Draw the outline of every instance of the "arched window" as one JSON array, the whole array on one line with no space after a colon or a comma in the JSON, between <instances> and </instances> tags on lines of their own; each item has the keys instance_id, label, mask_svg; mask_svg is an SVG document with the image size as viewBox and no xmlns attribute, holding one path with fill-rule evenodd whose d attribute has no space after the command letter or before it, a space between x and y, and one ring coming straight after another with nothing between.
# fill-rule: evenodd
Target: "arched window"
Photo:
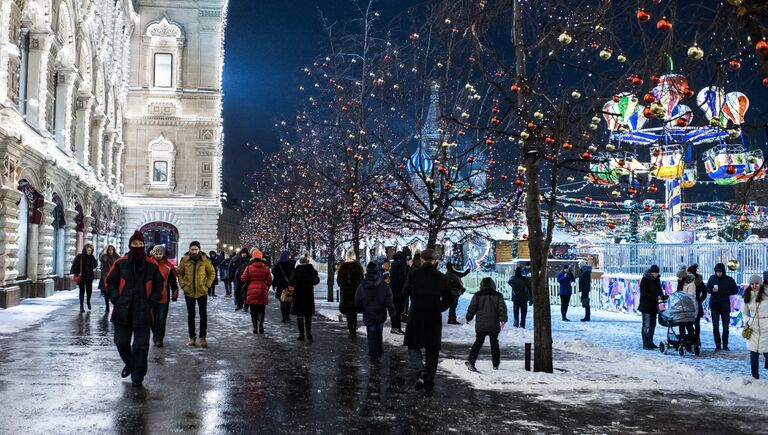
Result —
<instances>
[{"instance_id":1,"label":"arched window","mask_svg":"<svg viewBox=\"0 0 768 435\"><path fill-rule=\"evenodd\" d=\"M143 39L144 45L144 51L147 55L146 62L147 67L146 86L158 89L182 88L180 70L185 38L184 33L180 25L170 22L165 17L148 25Z\"/></svg>"},{"instance_id":2,"label":"arched window","mask_svg":"<svg viewBox=\"0 0 768 435\"><path fill-rule=\"evenodd\" d=\"M148 149L148 182L150 189L171 189L175 188L175 157L176 153L174 144L162 135L150 142Z\"/></svg>"}]
</instances>

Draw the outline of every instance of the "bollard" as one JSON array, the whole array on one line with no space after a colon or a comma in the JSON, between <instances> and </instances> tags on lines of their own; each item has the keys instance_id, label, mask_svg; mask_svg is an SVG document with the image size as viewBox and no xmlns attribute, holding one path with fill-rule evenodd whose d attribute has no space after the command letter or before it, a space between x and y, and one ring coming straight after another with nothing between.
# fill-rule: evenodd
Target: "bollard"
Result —
<instances>
[{"instance_id":1,"label":"bollard","mask_svg":"<svg viewBox=\"0 0 768 435\"><path fill-rule=\"evenodd\" d=\"M527 371L531 371L531 358L532 344L527 342L525 344L525 370Z\"/></svg>"}]
</instances>

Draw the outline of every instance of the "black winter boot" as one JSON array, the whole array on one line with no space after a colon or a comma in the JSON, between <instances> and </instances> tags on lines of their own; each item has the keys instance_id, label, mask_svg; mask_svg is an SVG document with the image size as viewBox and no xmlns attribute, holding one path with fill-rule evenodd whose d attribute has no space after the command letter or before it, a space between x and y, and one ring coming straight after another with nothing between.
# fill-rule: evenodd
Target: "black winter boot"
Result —
<instances>
[{"instance_id":1,"label":"black winter boot","mask_svg":"<svg viewBox=\"0 0 768 435\"><path fill-rule=\"evenodd\" d=\"M259 333L263 335L264 333L264 325L263 327L265 317L265 313L259 313Z\"/></svg>"},{"instance_id":2,"label":"black winter boot","mask_svg":"<svg viewBox=\"0 0 768 435\"><path fill-rule=\"evenodd\" d=\"M312 332L312 320L311 316L307 316L305 320L306 326L306 336L309 341L313 341Z\"/></svg>"},{"instance_id":3,"label":"black winter boot","mask_svg":"<svg viewBox=\"0 0 768 435\"><path fill-rule=\"evenodd\" d=\"M304 318L300 316L297 320L297 322L299 330L299 337L296 339L299 341L304 341L304 331L305 327Z\"/></svg>"}]
</instances>

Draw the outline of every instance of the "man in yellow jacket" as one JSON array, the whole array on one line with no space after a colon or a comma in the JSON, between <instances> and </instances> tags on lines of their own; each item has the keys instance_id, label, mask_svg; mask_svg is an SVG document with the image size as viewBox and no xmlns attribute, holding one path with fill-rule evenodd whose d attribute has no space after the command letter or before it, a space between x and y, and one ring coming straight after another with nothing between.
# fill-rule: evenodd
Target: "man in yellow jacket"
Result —
<instances>
[{"instance_id":1,"label":"man in yellow jacket","mask_svg":"<svg viewBox=\"0 0 768 435\"><path fill-rule=\"evenodd\" d=\"M195 317L195 304L199 306L200 320L200 347L207 347L206 335L207 331L207 306L208 290L212 285L216 275L216 271L207 255L201 251L199 241L190 242L189 253L184 255L177 269L179 283L184 292L188 316L189 346L196 346Z\"/></svg>"}]
</instances>

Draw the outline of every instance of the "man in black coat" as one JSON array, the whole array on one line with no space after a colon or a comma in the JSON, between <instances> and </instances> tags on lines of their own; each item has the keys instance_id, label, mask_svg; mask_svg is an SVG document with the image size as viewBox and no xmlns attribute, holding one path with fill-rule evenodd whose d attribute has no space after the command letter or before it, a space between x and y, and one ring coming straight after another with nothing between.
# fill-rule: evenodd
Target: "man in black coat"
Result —
<instances>
[{"instance_id":1,"label":"man in black coat","mask_svg":"<svg viewBox=\"0 0 768 435\"><path fill-rule=\"evenodd\" d=\"M653 342L656 323L656 316L658 312L658 301L665 298L664 297L659 276L660 272L660 268L656 265L652 265L642 278L639 285L640 297L640 301L638 309L642 314L642 329L643 349L647 350L651 350L659 348Z\"/></svg>"},{"instance_id":2,"label":"man in black coat","mask_svg":"<svg viewBox=\"0 0 768 435\"><path fill-rule=\"evenodd\" d=\"M143 234L136 230L129 240L130 249L129 254L116 260L106 280L110 299L114 306L111 320L114 324L114 342L125 365L121 374L123 378L131 375L133 387L141 387L147 371L147 361L151 326L154 319L154 309L161 299L165 281L156 264L147 260L144 248ZM133 344L130 343L133 335Z\"/></svg>"},{"instance_id":3,"label":"man in black coat","mask_svg":"<svg viewBox=\"0 0 768 435\"><path fill-rule=\"evenodd\" d=\"M404 247L403 251L395 253L390 271L390 287L392 291L395 310L395 314L391 319L391 333L403 335L401 320L405 304L405 298L403 293L403 289L408 273L407 254Z\"/></svg>"},{"instance_id":4,"label":"man in black coat","mask_svg":"<svg viewBox=\"0 0 768 435\"><path fill-rule=\"evenodd\" d=\"M229 272L230 278L232 276L234 288L233 290L234 294L234 300L236 307L235 311L243 310L244 302L244 297L243 284L240 278L245 268L248 264L250 260L249 256L249 252L247 248L242 248L237 255L230 261Z\"/></svg>"},{"instance_id":5,"label":"man in black coat","mask_svg":"<svg viewBox=\"0 0 768 435\"><path fill-rule=\"evenodd\" d=\"M411 302L404 343L408 348L411 361L417 375L416 390L424 389L427 396L430 396L434 387L434 379L437 368L439 350L441 346L442 322L442 312L447 310L452 302L452 298L448 284L447 277L436 269L437 255L433 249L427 249L421 252L422 266L409 274L404 290L404 295L411 298ZM423 362L422 348L426 350L426 366Z\"/></svg>"},{"instance_id":6,"label":"man in black coat","mask_svg":"<svg viewBox=\"0 0 768 435\"><path fill-rule=\"evenodd\" d=\"M578 280L580 296L580 299L582 306L585 310L585 317L581 321L591 321L590 310L591 275L592 267L587 265L586 261L583 260L579 262L579 273Z\"/></svg>"},{"instance_id":7,"label":"man in black coat","mask_svg":"<svg viewBox=\"0 0 768 435\"><path fill-rule=\"evenodd\" d=\"M706 285L707 291L710 295L710 307L713 326L714 339L717 351L721 350L721 343L723 350L729 351L728 345L730 321L730 296L738 295L738 287L732 277L726 275L724 264L719 263L714 267L715 274L710 277ZM722 342L720 334L720 325L721 321L723 326L722 335Z\"/></svg>"}]
</instances>

